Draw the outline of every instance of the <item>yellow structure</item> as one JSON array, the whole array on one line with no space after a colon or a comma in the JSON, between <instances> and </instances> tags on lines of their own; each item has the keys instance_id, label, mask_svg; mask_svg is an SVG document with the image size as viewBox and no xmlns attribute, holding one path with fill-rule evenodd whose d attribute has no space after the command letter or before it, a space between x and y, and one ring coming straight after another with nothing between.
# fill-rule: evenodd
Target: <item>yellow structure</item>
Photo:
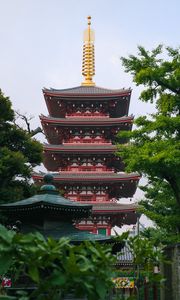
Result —
<instances>
[{"instance_id":1,"label":"yellow structure","mask_svg":"<svg viewBox=\"0 0 180 300\"><path fill-rule=\"evenodd\" d=\"M95 84L92 79L95 74L95 65L94 46L94 40L95 40L94 36L94 32L91 28L90 26L91 24L91 16L89 16L87 17L88 21L88 27L84 32L84 37L83 42L84 40L83 51L83 59L82 70L82 74L84 77L84 82L81 84L84 86L94 86Z\"/></svg>"}]
</instances>

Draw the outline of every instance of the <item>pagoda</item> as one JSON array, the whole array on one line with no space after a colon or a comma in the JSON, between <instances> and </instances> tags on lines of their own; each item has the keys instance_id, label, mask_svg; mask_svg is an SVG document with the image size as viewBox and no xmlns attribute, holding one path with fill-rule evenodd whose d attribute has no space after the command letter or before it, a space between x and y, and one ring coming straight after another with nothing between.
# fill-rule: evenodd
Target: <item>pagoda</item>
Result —
<instances>
[{"instance_id":1,"label":"pagoda","mask_svg":"<svg viewBox=\"0 0 180 300\"><path fill-rule=\"evenodd\" d=\"M102 233L110 236L112 227L116 225L120 227L125 224L135 224L137 219L136 212L136 204L131 204L125 205L118 201L122 198L133 197L140 177L135 173L128 174L124 172L124 164L120 157L115 156L116 149L116 135L119 131L132 129L133 117L128 115L131 93L131 89L121 89L113 90L96 86L93 80L95 74L94 39L94 32L91 28L91 17L88 17L88 27L84 33L83 58L82 75L84 76L84 80L80 86L66 89L42 89L49 114L49 116L40 115L40 118L48 143L44 145L44 164L48 171L52 173L56 187L62 192L64 197L87 204L93 205L92 215L76 223L77 228L94 233ZM33 179L37 184L42 185L43 173L33 173ZM127 141L121 140L122 144Z\"/></svg>"}]
</instances>

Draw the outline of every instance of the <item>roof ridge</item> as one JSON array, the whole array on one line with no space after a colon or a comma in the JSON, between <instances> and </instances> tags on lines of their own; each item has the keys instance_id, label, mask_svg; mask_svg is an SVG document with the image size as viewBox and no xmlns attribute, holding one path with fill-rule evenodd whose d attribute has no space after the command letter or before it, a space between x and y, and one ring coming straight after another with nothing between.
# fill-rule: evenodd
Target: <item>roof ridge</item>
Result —
<instances>
[{"instance_id":1,"label":"roof ridge","mask_svg":"<svg viewBox=\"0 0 180 300\"><path fill-rule=\"evenodd\" d=\"M98 174L97 172L95 173L93 172L92 174L80 173L70 173L72 174L67 173L63 173L53 172L54 173L50 173L53 175L54 179L58 177L59 178L72 177L76 178L83 177L90 177L90 178L95 176L95 177L99 178L104 177L112 177L110 176L117 178L127 179L131 179L131 177L138 177L139 179L140 175L139 174L135 172L133 173L128 173L124 172L120 173L109 173L109 171L106 175L106 173L102 173ZM40 172L34 172L33 175L38 176L38 175L42 176L46 173Z\"/></svg>"},{"instance_id":2,"label":"roof ridge","mask_svg":"<svg viewBox=\"0 0 180 300\"><path fill-rule=\"evenodd\" d=\"M50 87L51 88L43 88L43 91L46 92L64 93L72 93L76 92L77 94L79 93L89 94L87 93L94 94L104 92L108 94L109 93L113 93L120 92L125 91L123 92L131 91L131 88L122 88L116 89L110 88L106 88L98 86L77 86L70 88L58 89Z\"/></svg>"},{"instance_id":3,"label":"roof ridge","mask_svg":"<svg viewBox=\"0 0 180 300\"><path fill-rule=\"evenodd\" d=\"M110 118L108 117L101 117L97 118L99 117L94 118L82 117L83 118L79 117L54 117L50 115L46 116L48 115L41 114L40 117L43 117L47 119L53 119L57 120L74 121L75 120L79 121L83 120L88 121L86 120L91 121L111 121L115 120L114 121L118 119L118 120L120 119L124 120L123 119L127 120L125 119L132 119L135 117L131 114L132 115L127 115L126 117L126 115L119 117Z\"/></svg>"}]
</instances>

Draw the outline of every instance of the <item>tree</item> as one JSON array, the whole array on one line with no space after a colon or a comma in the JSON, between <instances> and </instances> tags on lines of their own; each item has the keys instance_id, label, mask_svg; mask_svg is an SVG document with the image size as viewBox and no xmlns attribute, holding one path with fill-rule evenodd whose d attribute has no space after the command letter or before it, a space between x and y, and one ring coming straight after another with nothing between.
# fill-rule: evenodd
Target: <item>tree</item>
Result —
<instances>
[{"instance_id":1,"label":"tree","mask_svg":"<svg viewBox=\"0 0 180 300\"><path fill-rule=\"evenodd\" d=\"M154 239L154 243L158 244L162 244L173 243L180 239L179 235L180 229L180 207L177 202L175 198L171 189L166 181L156 179L154 182L143 187L141 187L145 193L145 199L141 200L140 205L141 203L141 212L145 214L148 217L155 222L159 230L149 229L145 230L144 234L147 234L147 237L150 237Z\"/></svg>"},{"instance_id":2,"label":"tree","mask_svg":"<svg viewBox=\"0 0 180 300\"><path fill-rule=\"evenodd\" d=\"M4 96L0 89L0 188L0 198L1 203L9 200L9 201L22 199L24 197L28 197L32 193L33 187L29 182L30 176L31 176L32 168L41 163L42 159L42 146L39 142L32 138L29 132L21 128L14 123L15 119L15 115L13 110L11 102L8 97Z\"/></svg>"},{"instance_id":3,"label":"tree","mask_svg":"<svg viewBox=\"0 0 180 300\"><path fill-rule=\"evenodd\" d=\"M142 202L146 213L160 226L164 227L165 217L170 229L171 219L176 209L176 217L179 216L180 204L180 178L179 174L180 164L180 49L175 49L168 47L165 49L168 56L167 60L163 59L163 47L161 44L150 52L139 46L138 56L130 55L129 58L121 58L126 71L133 75L133 81L138 85L143 85L144 88L140 95L140 100L142 101L154 103L156 107L156 113L146 116L141 116L135 120L136 129L131 132L120 132L119 137L130 138L130 144L118 146L118 155L124 159L127 171L137 171L148 179L148 184L144 187L146 202ZM180 231L180 225L178 220L173 220L174 224L172 227L174 232Z\"/></svg>"}]
</instances>

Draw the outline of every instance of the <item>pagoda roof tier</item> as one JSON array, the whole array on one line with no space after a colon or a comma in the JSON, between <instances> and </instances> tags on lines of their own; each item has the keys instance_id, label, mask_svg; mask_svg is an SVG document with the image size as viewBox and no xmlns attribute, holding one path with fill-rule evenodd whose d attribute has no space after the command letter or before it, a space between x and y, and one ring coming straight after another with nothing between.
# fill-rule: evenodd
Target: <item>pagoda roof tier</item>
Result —
<instances>
[{"instance_id":1,"label":"pagoda roof tier","mask_svg":"<svg viewBox=\"0 0 180 300\"><path fill-rule=\"evenodd\" d=\"M64 89L57 89L51 88L49 89L45 88L43 89L43 93L46 95L53 96L69 97L94 97L99 97L103 96L103 98L106 97L108 97L112 99L112 96L116 96L114 97L121 96L126 96L131 94L131 89L123 89L125 88L117 89L108 89L96 86L78 86L76 87Z\"/></svg>"},{"instance_id":2,"label":"pagoda roof tier","mask_svg":"<svg viewBox=\"0 0 180 300\"><path fill-rule=\"evenodd\" d=\"M122 124L132 124L133 120L133 116L126 116L118 118L103 118L105 117L99 118L75 118L53 118L55 117L41 115L40 118L42 122L43 123L44 123L62 126L69 125L67 126L73 125L77 126L78 125L88 125L107 126L112 126Z\"/></svg>"},{"instance_id":3,"label":"pagoda roof tier","mask_svg":"<svg viewBox=\"0 0 180 300\"><path fill-rule=\"evenodd\" d=\"M61 181L65 181L67 184L67 180L70 180L75 182L84 181L106 181L106 179L109 183L109 180L116 182L116 181L139 180L140 178L139 174L135 173L128 173L130 174L125 173L121 173L117 174L118 173L113 173L107 172L107 174L105 173L91 173L93 174L87 173L89 174L84 173L80 174L80 172L78 173L52 173L51 175L53 176L54 182ZM44 175L45 174L34 173L33 176L34 179L37 179L42 180Z\"/></svg>"},{"instance_id":4,"label":"pagoda roof tier","mask_svg":"<svg viewBox=\"0 0 180 300\"><path fill-rule=\"evenodd\" d=\"M97 215L98 216L102 215L103 216L109 216L109 217L113 216L113 226L118 226L135 224L137 221L137 216L136 211L138 206L136 205L138 204L123 204L116 202L109 202L107 203L93 203L93 209L92 211L93 217Z\"/></svg>"},{"instance_id":5,"label":"pagoda roof tier","mask_svg":"<svg viewBox=\"0 0 180 300\"><path fill-rule=\"evenodd\" d=\"M82 104L89 106L90 104L94 106L99 103L108 107L108 112L111 117L119 117L124 115L128 115L130 99L131 95L131 90L129 89L110 90L97 87L87 87L79 86L81 87L66 89L64 90L46 89L43 90L44 96L49 114L54 117L65 117L67 111L73 104L78 105Z\"/></svg>"},{"instance_id":6,"label":"pagoda roof tier","mask_svg":"<svg viewBox=\"0 0 180 300\"><path fill-rule=\"evenodd\" d=\"M123 225L129 225L136 224L137 220L137 211L138 205L135 203L127 204L123 204L119 202L95 202L97 203L92 203L93 207L92 212L92 216L88 218L88 222L89 221L91 221L91 225L90 224L90 222L85 223L87 224L85 225L90 227L91 226L94 222L97 224L101 224L102 220L108 223L113 227L113 226L117 226L121 227ZM78 228L82 228L84 224L84 220L83 218L82 222ZM87 203L88 202L83 201L83 203Z\"/></svg>"},{"instance_id":7,"label":"pagoda roof tier","mask_svg":"<svg viewBox=\"0 0 180 300\"><path fill-rule=\"evenodd\" d=\"M120 158L116 156L115 155L116 149L117 149L115 145L97 145L87 144L81 145L77 144L65 145L53 145L45 144L44 147L43 157L44 165L48 171L56 172L62 167L63 169L65 161L70 160L70 158L74 158L77 157L78 159L80 154L82 160L86 157L90 158L94 156L98 158L96 159L99 159L105 156L108 160L109 164L109 168L110 166L114 168L119 171L123 171L124 169L124 164ZM110 162L109 160L111 160L111 164Z\"/></svg>"},{"instance_id":8,"label":"pagoda roof tier","mask_svg":"<svg viewBox=\"0 0 180 300\"><path fill-rule=\"evenodd\" d=\"M79 144L64 145L66 144L60 145L44 144L44 151L51 152L61 152L72 153L76 152L80 153L84 152L97 153L108 153L106 152L114 153L117 149L118 148L114 145L108 144L110 145L96 145L92 144L86 145L88 144L78 145Z\"/></svg>"},{"instance_id":9,"label":"pagoda roof tier","mask_svg":"<svg viewBox=\"0 0 180 300\"><path fill-rule=\"evenodd\" d=\"M76 184L80 185L95 184L93 185L100 184L102 185L105 184L111 187L112 189L112 197L116 198L125 197L133 197L134 194L136 190L138 181L139 181L140 177L137 173L133 173L129 174L123 173L119 174L111 172L103 173L94 172L90 173L83 172L73 173L64 172L60 173L52 173L54 180L55 185L61 188L65 185L71 184L70 185ZM41 183L43 179L44 174L42 173L34 173L32 176L34 181L38 184L41 185Z\"/></svg>"},{"instance_id":10,"label":"pagoda roof tier","mask_svg":"<svg viewBox=\"0 0 180 300\"><path fill-rule=\"evenodd\" d=\"M102 213L104 216L104 213L109 212L107 213L111 213L124 212L122 213L136 211L137 209L137 204L123 204L116 202L100 203L96 202L98 203L93 203L93 213Z\"/></svg>"}]
</instances>

